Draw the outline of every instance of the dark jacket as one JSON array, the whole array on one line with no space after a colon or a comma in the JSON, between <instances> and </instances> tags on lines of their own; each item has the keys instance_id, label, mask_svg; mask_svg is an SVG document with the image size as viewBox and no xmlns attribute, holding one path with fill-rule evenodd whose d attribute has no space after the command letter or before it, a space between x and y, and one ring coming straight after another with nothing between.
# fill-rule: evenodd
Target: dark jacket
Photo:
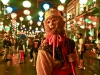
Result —
<instances>
[{"instance_id":1,"label":"dark jacket","mask_svg":"<svg viewBox=\"0 0 100 75\"><path fill-rule=\"evenodd\" d=\"M18 50L25 50L23 48L23 44L21 43L19 43L18 48Z\"/></svg>"},{"instance_id":2,"label":"dark jacket","mask_svg":"<svg viewBox=\"0 0 100 75\"><path fill-rule=\"evenodd\" d=\"M40 43L41 43L39 39L35 39L33 42L33 50L34 52L38 52L38 47L39 49Z\"/></svg>"},{"instance_id":3,"label":"dark jacket","mask_svg":"<svg viewBox=\"0 0 100 75\"><path fill-rule=\"evenodd\" d=\"M10 45L10 41L8 40L4 40L3 42L3 46L4 48L8 48Z\"/></svg>"}]
</instances>

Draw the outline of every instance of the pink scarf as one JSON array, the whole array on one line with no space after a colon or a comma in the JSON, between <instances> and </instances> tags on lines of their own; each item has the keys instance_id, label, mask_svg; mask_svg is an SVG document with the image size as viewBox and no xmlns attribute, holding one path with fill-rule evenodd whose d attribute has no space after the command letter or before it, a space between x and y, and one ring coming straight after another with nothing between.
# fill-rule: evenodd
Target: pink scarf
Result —
<instances>
[{"instance_id":1,"label":"pink scarf","mask_svg":"<svg viewBox=\"0 0 100 75\"><path fill-rule=\"evenodd\" d=\"M68 52L67 51L67 47L65 43L66 36L64 35L50 35L52 36L48 36L46 39L46 41L49 45L53 45L53 59L55 59L55 47L58 47L60 44L62 48L62 51L65 63L65 66L67 66L66 61L66 57Z\"/></svg>"}]
</instances>

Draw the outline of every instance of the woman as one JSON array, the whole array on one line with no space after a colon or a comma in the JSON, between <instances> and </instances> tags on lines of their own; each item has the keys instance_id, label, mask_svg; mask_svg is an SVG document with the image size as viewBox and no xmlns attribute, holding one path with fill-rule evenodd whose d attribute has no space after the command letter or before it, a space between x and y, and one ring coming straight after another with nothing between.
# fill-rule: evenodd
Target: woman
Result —
<instances>
[{"instance_id":1,"label":"woman","mask_svg":"<svg viewBox=\"0 0 100 75\"><path fill-rule=\"evenodd\" d=\"M44 21L44 25L46 32L46 38L40 46L38 50L37 62L36 65L37 75L70 75L72 74L72 70L70 62L73 62L73 58L72 58L73 56L75 45L74 41L73 41L70 39L66 37L64 28L65 22L64 22L62 17L59 11L53 8L50 9L45 12Z\"/></svg>"},{"instance_id":2,"label":"woman","mask_svg":"<svg viewBox=\"0 0 100 75\"><path fill-rule=\"evenodd\" d=\"M24 63L24 54L23 41L21 39L18 44L19 56L19 63Z\"/></svg>"}]
</instances>

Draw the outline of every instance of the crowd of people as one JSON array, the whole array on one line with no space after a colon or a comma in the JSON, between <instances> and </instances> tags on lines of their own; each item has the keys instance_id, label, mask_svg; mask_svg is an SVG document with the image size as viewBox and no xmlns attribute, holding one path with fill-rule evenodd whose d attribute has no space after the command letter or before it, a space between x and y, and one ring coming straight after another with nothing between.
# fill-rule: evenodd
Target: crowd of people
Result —
<instances>
[{"instance_id":1,"label":"crowd of people","mask_svg":"<svg viewBox=\"0 0 100 75\"><path fill-rule=\"evenodd\" d=\"M7 35L3 37L5 38L2 39L2 48L4 56L3 54L3 60L7 61L10 60L11 60L11 59L14 55L14 54L18 53L19 57L18 57L19 59L19 63L24 63L25 62L25 58L29 53L31 63L33 60L33 66L35 66L36 62L37 55L38 51L38 48L41 42L41 40L40 40L38 35L37 35L34 37L26 37L25 39L19 38L15 39L12 37Z\"/></svg>"}]
</instances>

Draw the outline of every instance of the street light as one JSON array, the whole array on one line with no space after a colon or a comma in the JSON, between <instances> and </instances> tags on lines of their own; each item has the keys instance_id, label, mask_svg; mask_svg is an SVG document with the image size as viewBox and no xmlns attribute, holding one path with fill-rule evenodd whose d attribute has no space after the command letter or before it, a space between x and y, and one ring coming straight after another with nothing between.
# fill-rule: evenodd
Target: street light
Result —
<instances>
[{"instance_id":1,"label":"street light","mask_svg":"<svg viewBox=\"0 0 100 75\"><path fill-rule=\"evenodd\" d=\"M66 0L60 0L61 3L64 4Z\"/></svg>"},{"instance_id":2,"label":"street light","mask_svg":"<svg viewBox=\"0 0 100 75\"><path fill-rule=\"evenodd\" d=\"M43 7L45 11L49 9L50 7L50 5L46 3L42 5L44 6Z\"/></svg>"},{"instance_id":3,"label":"street light","mask_svg":"<svg viewBox=\"0 0 100 75\"><path fill-rule=\"evenodd\" d=\"M32 25L33 23L32 19L31 21L30 19L29 24Z\"/></svg>"},{"instance_id":4,"label":"street light","mask_svg":"<svg viewBox=\"0 0 100 75\"><path fill-rule=\"evenodd\" d=\"M18 16L17 15L16 13L11 13L11 18L14 19Z\"/></svg>"},{"instance_id":5,"label":"street light","mask_svg":"<svg viewBox=\"0 0 100 75\"><path fill-rule=\"evenodd\" d=\"M83 5L87 3L87 0L79 0L79 2L82 6L83 3Z\"/></svg>"},{"instance_id":6,"label":"street light","mask_svg":"<svg viewBox=\"0 0 100 75\"><path fill-rule=\"evenodd\" d=\"M27 20L31 20L32 17L29 15L27 16Z\"/></svg>"},{"instance_id":7,"label":"street light","mask_svg":"<svg viewBox=\"0 0 100 75\"><path fill-rule=\"evenodd\" d=\"M42 21L43 21L43 17L44 13L45 12L41 11L37 14L39 14L39 20Z\"/></svg>"},{"instance_id":8,"label":"street light","mask_svg":"<svg viewBox=\"0 0 100 75\"><path fill-rule=\"evenodd\" d=\"M1 0L4 5L8 5L6 4L10 1L8 0Z\"/></svg>"},{"instance_id":9,"label":"street light","mask_svg":"<svg viewBox=\"0 0 100 75\"><path fill-rule=\"evenodd\" d=\"M1 0L4 6L4 15L6 15L7 14L6 9L7 3L8 5L9 0Z\"/></svg>"},{"instance_id":10,"label":"street light","mask_svg":"<svg viewBox=\"0 0 100 75\"><path fill-rule=\"evenodd\" d=\"M21 25L19 26L22 26L22 21L25 19L23 17L19 17L20 21L21 21Z\"/></svg>"},{"instance_id":11,"label":"street light","mask_svg":"<svg viewBox=\"0 0 100 75\"><path fill-rule=\"evenodd\" d=\"M7 7L6 9L9 14L14 10L10 7Z\"/></svg>"},{"instance_id":12,"label":"street light","mask_svg":"<svg viewBox=\"0 0 100 75\"><path fill-rule=\"evenodd\" d=\"M60 5L56 8L60 11L63 11L64 10L64 6L62 5Z\"/></svg>"},{"instance_id":13,"label":"street light","mask_svg":"<svg viewBox=\"0 0 100 75\"><path fill-rule=\"evenodd\" d=\"M86 6L84 6L87 2L87 0L79 0L80 5L80 9L81 11L85 11L84 8ZM86 28L87 24L85 21L86 21L86 15L84 15L84 19L85 27L85 38L87 36L87 32Z\"/></svg>"},{"instance_id":14,"label":"street light","mask_svg":"<svg viewBox=\"0 0 100 75\"><path fill-rule=\"evenodd\" d=\"M23 17L19 17L19 18L21 22L25 19Z\"/></svg>"},{"instance_id":15,"label":"street light","mask_svg":"<svg viewBox=\"0 0 100 75\"><path fill-rule=\"evenodd\" d=\"M23 5L25 8L30 8L31 7L31 3L29 1L25 1L24 0Z\"/></svg>"},{"instance_id":16,"label":"street light","mask_svg":"<svg viewBox=\"0 0 100 75\"><path fill-rule=\"evenodd\" d=\"M30 13L30 11L28 10L24 10L24 14L27 15L31 14Z\"/></svg>"},{"instance_id":17,"label":"street light","mask_svg":"<svg viewBox=\"0 0 100 75\"><path fill-rule=\"evenodd\" d=\"M39 26L41 26L41 21L38 21L37 24Z\"/></svg>"},{"instance_id":18,"label":"street light","mask_svg":"<svg viewBox=\"0 0 100 75\"><path fill-rule=\"evenodd\" d=\"M58 10L63 12L63 15L65 23L65 29L67 32L67 17L66 19L67 15L67 11L66 13L67 9L67 5L66 7L65 4L66 0L60 0L61 4L58 6Z\"/></svg>"},{"instance_id":19,"label":"street light","mask_svg":"<svg viewBox=\"0 0 100 75\"><path fill-rule=\"evenodd\" d=\"M44 13L45 12L41 11L38 13L40 17L43 17Z\"/></svg>"}]
</instances>

